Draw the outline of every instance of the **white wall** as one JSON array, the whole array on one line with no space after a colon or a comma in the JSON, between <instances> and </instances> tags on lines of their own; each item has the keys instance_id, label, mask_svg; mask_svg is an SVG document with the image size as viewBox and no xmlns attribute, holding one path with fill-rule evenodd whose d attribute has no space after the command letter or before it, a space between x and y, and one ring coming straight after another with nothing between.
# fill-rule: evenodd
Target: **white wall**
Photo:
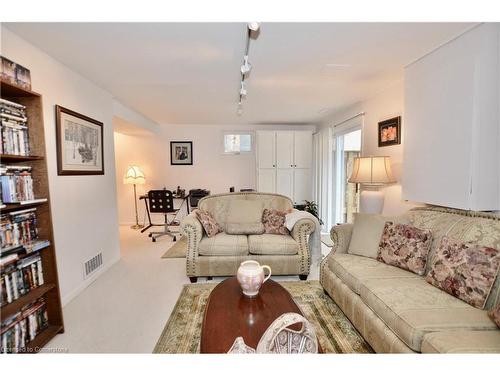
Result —
<instances>
[{"instance_id":1,"label":"white wall","mask_svg":"<svg viewBox=\"0 0 500 375\"><path fill-rule=\"evenodd\" d=\"M56 252L62 299L65 304L87 285L92 279L83 280L83 263L98 252L102 251L105 267L110 266L120 258L119 246L115 184L114 146L112 121L113 113L113 104L111 95L17 36L5 28L1 26L1 54L23 65L31 70L32 88L43 96L46 149ZM97 176L58 176L56 160L55 104L63 106L96 119L104 123L104 157L105 175Z\"/></svg>"},{"instance_id":2,"label":"white wall","mask_svg":"<svg viewBox=\"0 0 500 375\"><path fill-rule=\"evenodd\" d=\"M383 214L388 215L397 215L403 213L415 205L401 199L401 187L400 183L401 179L402 164L404 141L404 128L405 124L403 111L404 109L404 82L401 80L388 87L373 97L353 105L344 110L334 113L322 122L321 127L327 127L343 121L361 112L365 112L362 138L362 155L367 156L390 156L394 175L398 182L385 188L385 198ZM402 125L403 134L402 143L398 145L382 147L378 147L378 122L391 118L396 116L402 116Z\"/></svg>"},{"instance_id":3,"label":"white wall","mask_svg":"<svg viewBox=\"0 0 500 375\"><path fill-rule=\"evenodd\" d=\"M162 188L175 189L179 186L187 191L192 188L205 188L214 193L229 192L229 187L234 186L237 191L242 188L256 188L255 141L254 137L254 152L250 154L232 155L222 155L222 137L224 131L241 131L272 130L277 129L284 130L315 129L315 126L227 125L163 125L155 132L151 132L147 135L128 135L115 132L117 190L119 218L120 224L128 224L134 222L133 189L131 185L123 185L122 179L128 165L137 165L142 168L146 176L146 185L138 187L138 195L154 188ZM170 166L170 141L183 141L193 141L193 166ZM141 222L143 218L143 202L139 204Z\"/></svg>"}]
</instances>

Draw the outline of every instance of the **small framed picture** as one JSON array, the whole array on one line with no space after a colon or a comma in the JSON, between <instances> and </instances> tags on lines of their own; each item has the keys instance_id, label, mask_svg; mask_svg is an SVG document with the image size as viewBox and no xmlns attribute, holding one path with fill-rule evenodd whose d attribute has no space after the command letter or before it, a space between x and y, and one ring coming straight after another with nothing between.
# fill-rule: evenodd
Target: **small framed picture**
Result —
<instances>
[{"instance_id":1,"label":"small framed picture","mask_svg":"<svg viewBox=\"0 0 500 375\"><path fill-rule=\"evenodd\" d=\"M378 146L381 147L394 145L401 144L401 115L378 123Z\"/></svg>"},{"instance_id":2,"label":"small framed picture","mask_svg":"<svg viewBox=\"0 0 500 375\"><path fill-rule=\"evenodd\" d=\"M193 165L193 156L192 141L171 141L170 143L171 165Z\"/></svg>"},{"instance_id":3,"label":"small framed picture","mask_svg":"<svg viewBox=\"0 0 500 375\"><path fill-rule=\"evenodd\" d=\"M31 81L30 70L18 64L16 64L16 76L17 84L21 87L27 90L31 90Z\"/></svg>"},{"instance_id":4,"label":"small framed picture","mask_svg":"<svg viewBox=\"0 0 500 375\"><path fill-rule=\"evenodd\" d=\"M0 56L0 75L1 79L5 81L14 85L18 84L17 83L16 76L16 63L2 56Z\"/></svg>"},{"instance_id":5,"label":"small framed picture","mask_svg":"<svg viewBox=\"0 0 500 375\"><path fill-rule=\"evenodd\" d=\"M103 123L91 118L60 106L56 105L56 129L57 157L58 175L104 175L103 127Z\"/></svg>"}]
</instances>

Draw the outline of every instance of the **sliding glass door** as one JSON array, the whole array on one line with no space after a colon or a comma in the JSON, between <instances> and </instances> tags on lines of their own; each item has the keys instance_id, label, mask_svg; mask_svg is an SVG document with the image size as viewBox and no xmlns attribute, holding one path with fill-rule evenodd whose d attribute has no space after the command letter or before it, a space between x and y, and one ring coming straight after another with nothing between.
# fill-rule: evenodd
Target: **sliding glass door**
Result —
<instances>
[{"instance_id":1,"label":"sliding glass door","mask_svg":"<svg viewBox=\"0 0 500 375\"><path fill-rule=\"evenodd\" d=\"M334 194L335 198L334 209L334 217L336 223L345 223L353 221L353 214L359 211L359 193L356 184L348 183L348 179L352 172L354 158L360 156L361 152L361 125L356 130L351 129L347 132L336 134L334 138L333 158L335 167L334 180Z\"/></svg>"}]
</instances>

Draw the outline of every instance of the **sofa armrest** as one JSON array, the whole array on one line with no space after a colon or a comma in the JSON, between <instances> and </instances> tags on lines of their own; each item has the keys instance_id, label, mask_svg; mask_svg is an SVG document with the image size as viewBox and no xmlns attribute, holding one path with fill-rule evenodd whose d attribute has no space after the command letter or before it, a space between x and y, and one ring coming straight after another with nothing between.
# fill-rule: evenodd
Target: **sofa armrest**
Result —
<instances>
[{"instance_id":1,"label":"sofa armrest","mask_svg":"<svg viewBox=\"0 0 500 375\"><path fill-rule=\"evenodd\" d=\"M303 219L298 220L293 227L291 232L290 233L294 240L300 243L300 240L303 239L307 240L307 235L309 235L314 232L315 228L315 224L313 220L307 218L303 218ZM302 239L301 236L305 236Z\"/></svg>"},{"instance_id":2,"label":"sofa armrest","mask_svg":"<svg viewBox=\"0 0 500 375\"><path fill-rule=\"evenodd\" d=\"M315 222L312 219L304 218L297 221L292 229L290 233L292 237L299 245L299 254L301 258L300 265L300 274L306 275L309 274L310 267L311 261L311 254L309 246L308 236L313 233L316 228Z\"/></svg>"},{"instance_id":3,"label":"sofa armrest","mask_svg":"<svg viewBox=\"0 0 500 375\"><path fill-rule=\"evenodd\" d=\"M329 255L336 253L347 253L349 246L353 228L353 224L340 224L332 227L330 232L330 236L333 242L333 246L331 251Z\"/></svg>"},{"instance_id":4,"label":"sofa armrest","mask_svg":"<svg viewBox=\"0 0 500 375\"><path fill-rule=\"evenodd\" d=\"M199 244L203 236L203 228L196 215L193 211L192 213L191 213L182 219L180 226L182 234L187 238L187 245L186 264L187 276L196 276L196 258L198 257L199 249Z\"/></svg>"}]
</instances>

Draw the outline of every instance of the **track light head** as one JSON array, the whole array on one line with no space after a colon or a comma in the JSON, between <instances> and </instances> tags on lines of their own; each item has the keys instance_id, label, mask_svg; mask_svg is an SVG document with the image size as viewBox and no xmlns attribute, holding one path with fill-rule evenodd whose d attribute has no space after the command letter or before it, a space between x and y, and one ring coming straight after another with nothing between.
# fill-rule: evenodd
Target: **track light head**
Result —
<instances>
[{"instance_id":1,"label":"track light head","mask_svg":"<svg viewBox=\"0 0 500 375\"><path fill-rule=\"evenodd\" d=\"M244 58L244 62L240 69L240 70L243 75L247 74L251 71L252 67L251 65L248 61L248 55L245 55Z\"/></svg>"},{"instance_id":2,"label":"track light head","mask_svg":"<svg viewBox=\"0 0 500 375\"><path fill-rule=\"evenodd\" d=\"M249 22L248 24L248 28L250 31L254 31L254 32L258 31L260 27L260 23L258 22Z\"/></svg>"},{"instance_id":3,"label":"track light head","mask_svg":"<svg viewBox=\"0 0 500 375\"><path fill-rule=\"evenodd\" d=\"M241 101L239 101L237 108L236 114L239 116L241 116L243 113L243 109Z\"/></svg>"},{"instance_id":4,"label":"track light head","mask_svg":"<svg viewBox=\"0 0 500 375\"><path fill-rule=\"evenodd\" d=\"M247 91L245 82L242 81L241 83L240 94L241 97L246 97L247 93Z\"/></svg>"}]
</instances>

